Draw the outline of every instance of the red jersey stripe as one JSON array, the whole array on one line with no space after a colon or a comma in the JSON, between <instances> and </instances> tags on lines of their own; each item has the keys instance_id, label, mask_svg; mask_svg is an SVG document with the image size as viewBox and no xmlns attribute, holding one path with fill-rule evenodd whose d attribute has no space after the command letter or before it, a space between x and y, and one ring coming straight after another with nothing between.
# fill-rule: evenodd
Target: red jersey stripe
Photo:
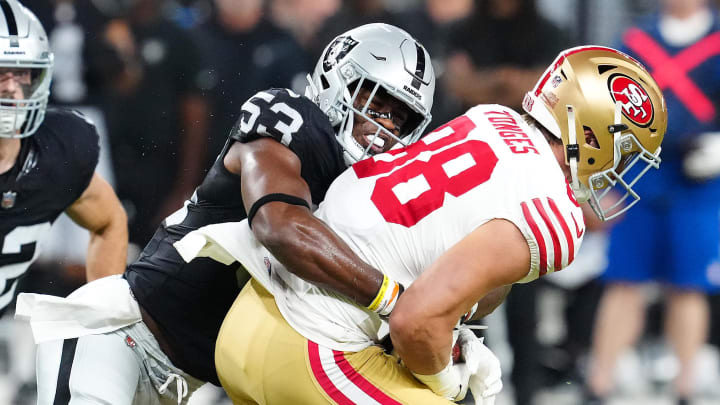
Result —
<instances>
[{"instance_id":1,"label":"red jersey stripe","mask_svg":"<svg viewBox=\"0 0 720 405\"><path fill-rule=\"evenodd\" d=\"M522 202L521 205L524 216L536 240L538 247L540 257L539 270L539 276L545 275L547 271L547 256L546 247L543 236L537 224L534 219L532 214L526 202Z\"/></svg>"},{"instance_id":2,"label":"red jersey stripe","mask_svg":"<svg viewBox=\"0 0 720 405\"><path fill-rule=\"evenodd\" d=\"M559 237L557 232L542 204L541 200L537 198L532 200L535 206L549 231L552 241L553 247L554 261L554 265L553 272L557 269L562 268L562 248L560 244Z\"/></svg>"},{"instance_id":3,"label":"red jersey stripe","mask_svg":"<svg viewBox=\"0 0 720 405\"><path fill-rule=\"evenodd\" d=\"M562 229L568 244L568 265L573 262L574 258L574 243L573 238L568 225L564 218L561 214L556 204L552 198L548 198L548 202L550 207ZM557 271L561 270L561 268L554 269Z\"/></svg>"}]
</instances>

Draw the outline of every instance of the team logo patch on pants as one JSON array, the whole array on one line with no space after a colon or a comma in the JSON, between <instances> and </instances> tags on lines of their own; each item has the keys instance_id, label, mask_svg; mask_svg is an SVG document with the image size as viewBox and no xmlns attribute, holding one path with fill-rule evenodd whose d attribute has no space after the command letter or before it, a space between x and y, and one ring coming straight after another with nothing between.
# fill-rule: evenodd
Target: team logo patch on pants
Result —
<instances>
[{"instance_id":1,"label":"team logo patch on pants","mask_svg":"<svg viewBox=\"0 0 720 405\"><path fill-rule=\"evenodd\" d=\"M126 336L125 338L125 342L129 348L135 348L137 344L136 343L130 336Z\"/></svg>"}]
</instances>

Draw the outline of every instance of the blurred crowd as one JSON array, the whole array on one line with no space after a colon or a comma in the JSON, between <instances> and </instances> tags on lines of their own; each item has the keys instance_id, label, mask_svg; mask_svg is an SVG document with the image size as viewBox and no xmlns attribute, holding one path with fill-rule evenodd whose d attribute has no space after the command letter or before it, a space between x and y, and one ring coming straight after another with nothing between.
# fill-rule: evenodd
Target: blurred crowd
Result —
<instances>
[{"instance_id":1,"label":"blurred crowd","mask_svg":"<svg viewBox=\"0 0 720 405\"><path fill-rule=\"evenodd\" d=\"M451 119L477 103L497 103L520 109L524 94L561 49L588 43L621 47L646 64L654 75L672 62L670 55L720 31L713 0L25 0L23 3L41 18L56 58L50 102L82 110L96 122L103 138L102 172L110 179L129 216L130 242L141 249L163 218L182 205L205 174L238 117L241 105L257 91L271 87L287 87L304 94L307 72L311 72L324 47L336 34L369 22L385 22L404 28L428 48L438 79L431 128ZM569 385L576 395L568 403L581 403L616 396L618 392L637 390L638 383L615 384L618 364L631 372L630 380L643 382L649 392L674 392L679 400L718 394L717 381L710 381L705 391L697 387L704 376L718 375L718 361L710 374L693 375L699 357L715 355L720 344L720 301L715 290L720 286L720 171L698 178L683 172L683 158L697 145L698 135L720 131L720 120L714 107L720 106L720 39L711 38L696 52L706 59L682 64L686 71L671 73L659 81L669 100L670 121L661 172L677 170L670 183L651 183L645 218L634 224L635 232L621 219L608 225L593 222L589 216L583 251L573 267L539 283L515 286L498 316L491 320L487 343L500 351L504 346L513 361L504 368L509 404L560 403L542 398L548 388L567 389ZM76 242L72 228L61 223L53 246L25 281L25 290L52 288L60 296L81 282L84 243ZM0 405L32 403L33 355L15 343L7 318L0 325ZM659 240L655 233L684 240L683 249L702 244L699 238L716 244L710 262L689 261L709 282L702 288L674 284L663 277L623 277L627 267L683 264L672 251L673 238ZM664 28L673 7L709 10L705 17L694 17L693 27L708 25L697 37L668 39L668 35L683 36L689 30ZM708 102L702 116L672 115L698 101L673 86L673 73L689 80ZM683 227L656 224L674 212L673 203L702 211ZM641 52L647 45L628 43L628 28L645 29L665 57ZM593 347L593 333L605 343L621 330L630 330L610 347ZM716 230L708 240L692 231L705 226ZM634 365L629 366L625 354L634 342ZM599 306L604 327L601 332L594 327ZM600 366L592 365L590 353L603 359ZM612 266L614 278L602 279L607 267ZM692 70L706 62L712 64L701 73ZM684 195L680 202L668 198L668 195ZM659 21L660 30L653 31L652 21Z\"/></svg>"}]
</instances>

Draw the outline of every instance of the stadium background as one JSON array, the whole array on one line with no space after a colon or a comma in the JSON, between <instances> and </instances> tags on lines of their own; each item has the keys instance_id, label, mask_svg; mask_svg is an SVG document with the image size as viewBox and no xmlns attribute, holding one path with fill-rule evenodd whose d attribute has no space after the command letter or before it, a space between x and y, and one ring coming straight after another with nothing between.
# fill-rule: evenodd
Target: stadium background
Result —
<instances>
[{"instance_id":1,"label":"stadium background","mask_svg":"<svg viewBox=\"0 0 720 405\"><path fill-rule=\"evenodd\" d=\"M79 109L95 121L101 133L103 156L98 170L111 181L128 212L134 256L163 217L182 204L218 152L242 104L251 94L268 87L289 87L302 94L305 74L311 71L324 46L335 35L359 24L384 21L404 28L427 46L439 77L432 125L439 124L485 98L457 83L469 60L456 57L458 52L467 54L479 77L489 81L503 68L515 64L518 85L535 83L533 79L560 49L579 44L617 45L621 33L640 16L657 11L659 0L426 0L24 0L24 4L36 13L47 30L56 57L51 102ZM584 257L561 279L536 282L537 340L530 349L537 354L535 404L579 404L589 331L587 324L563 317L566 307L576 305L577 293L603 271L606 236L601 230L586 237ZM662 290L653 285L646 291L652 303L647 328L641 343L621 359L618 369L618 389L610 404L670 404L669 383L678 367L659 334ZM84 247L88 237L63 217L54 227L51 240L23 284L24 291L42 290L63 296L83 282ZM6 316L0 320L0 405L34 403L34 353L29 331ZM710 340L697 362L698 403L720 403L720 321L720 300L713 296L713 322ZM488 318L487 341L502 361L506 387L497 404L508 405L515 403L509 378L514 350L509 344L504 307ZM483 21L478 9L518 1L530 12L520 13L495 32L462 26L467 19ZM522 88L504 87L499 83L489 91L488 101L519 106ZM226 403L217 390L206 389L190 400L193 405ZM588 319L596 304L597 289L582 304ZM501 52L502 47L515 49L524 56ZM485 52L488 40L502 45ZM494 64L495 58L508 58L504 65Z\"/></svg>"}]
</instances>

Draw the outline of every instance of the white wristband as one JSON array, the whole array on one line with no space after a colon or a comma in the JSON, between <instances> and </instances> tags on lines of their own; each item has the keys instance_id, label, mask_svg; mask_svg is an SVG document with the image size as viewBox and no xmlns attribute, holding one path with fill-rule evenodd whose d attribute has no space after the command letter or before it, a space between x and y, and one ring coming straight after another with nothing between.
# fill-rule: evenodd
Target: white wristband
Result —
<instances>
[{"instance_id":1,"label":"white wristband","mask_svg":"<svg viewBox=\"0 0 720 405\"><path fill-rule=\"evenodd\" d=\"M430 375L425 375L414 373L413 374L417 379L425 384L435 393L449 400L456 400L462 391L462 382L461 377L456 369L454 368L451 360L446 367L436 374Z\"/></svg>"}]
</instances>

